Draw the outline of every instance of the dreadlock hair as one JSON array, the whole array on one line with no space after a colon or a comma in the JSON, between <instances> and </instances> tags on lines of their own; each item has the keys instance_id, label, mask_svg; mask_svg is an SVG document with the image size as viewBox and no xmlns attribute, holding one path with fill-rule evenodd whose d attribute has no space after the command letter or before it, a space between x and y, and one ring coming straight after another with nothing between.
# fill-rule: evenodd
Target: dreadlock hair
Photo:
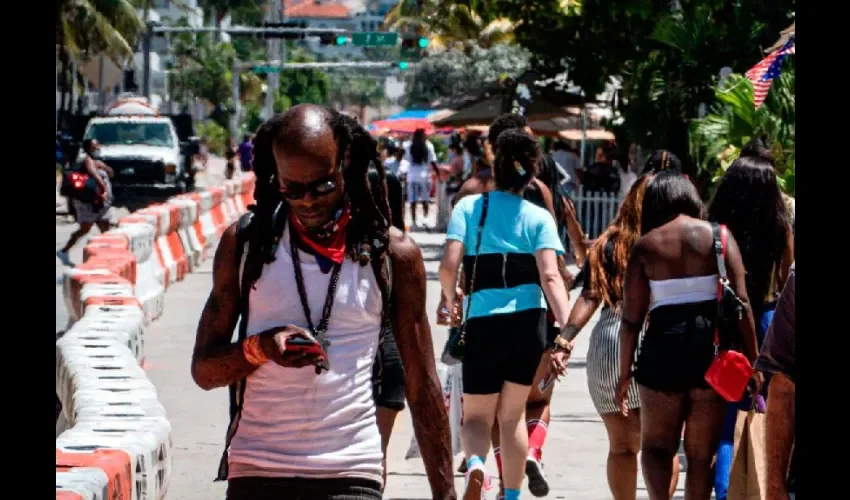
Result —
<instances>
[{"instance_id":1,"label":"dreadlock hair","mask_svg":"<svg viewBox=\"0 0 850 500\"><path fill-rule=\"evenodd\" d=\"M365 129L354 119L329 108L324 108L327 126L332 130L338 149L337 164L342 163L346 194L351 205L351 218L346 231L347 257L363 266L372 263L375 267L376 278L383 297L388 300L388 276L385 270L384 260L389 248L389 227L391 222L386 183L386 172L378 156L377 143ZM256 181L254 196L256 203L247 207L254 215L248 232L249 250L243 274L247 284L254 286L262 273L263 266L274 261L283 222L287 220L289 211L288 201L280 195L277 167L272 147L297 125L293 119L294 113L290 111L275 116L260 126L253 141L253 164ZM377 193L373 193L368 176L371 167L378 173Z\"/></svg>"}]
</instances>

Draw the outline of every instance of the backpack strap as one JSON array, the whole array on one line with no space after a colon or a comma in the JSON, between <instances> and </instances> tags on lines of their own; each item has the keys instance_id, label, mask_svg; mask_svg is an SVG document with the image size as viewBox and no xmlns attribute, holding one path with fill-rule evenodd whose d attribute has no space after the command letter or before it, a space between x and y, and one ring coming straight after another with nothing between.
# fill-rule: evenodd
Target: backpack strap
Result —
<instances>
[{"instance_id":1,"label":"backpack strap","mask_svg":"<svg viewBox=\"0 0 850 500\"><path fill-rule=\"evenodd\" d=\"M242 341L247 337L248 317L249 313L248 309L250 290L243 278L244 274L244 269L249 251L249 242L248 233L250 224L253 218L253 212L249 212L242 215L239 220L236 233L236 259L239 263L238 267L240 318L238 329L238 341ZM228 463L228 450L232 439L238 427L246 383L244 379L231 384L228 388L229 392L229 408L230 422L227 429L224 451L219 466L216 481L223 481L227 480L229 470Z\"/></svg>"}]
</instances>

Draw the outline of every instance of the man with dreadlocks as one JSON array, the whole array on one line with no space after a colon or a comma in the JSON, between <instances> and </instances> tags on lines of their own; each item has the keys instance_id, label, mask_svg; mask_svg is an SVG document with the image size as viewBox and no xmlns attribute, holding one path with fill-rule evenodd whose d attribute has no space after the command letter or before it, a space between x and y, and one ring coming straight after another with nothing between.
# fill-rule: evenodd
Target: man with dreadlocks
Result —
<instances>
[{"instance_id":1,"label":"man with dreadlocks","mask_svg":"<svg viewBox=\"0 0 850 500\"><path fill-rule=\"evenodd\" d=\"M231 386L231 419L218 480L228 480L227 500L256 500L286 498L346 500L380 499L382 487L382 452L372 388L372 368L382 331L392 330L405 371L405 391L433 495L437 499L454 499L449 424L436 371L430 328L425 310L426 277L421 251L409 237L391 226L384 171L373 140L365 129L331 109L312 105L299 105L261 125L254 141L255 200L250 213L226 230L216 251L212 291L200 318L192 363L193 378L203 390ZM368 180L368 170L374 165L380 178L374 194ZM238 342L230 340L239 320Z\"/></svg>"}]
</instances>

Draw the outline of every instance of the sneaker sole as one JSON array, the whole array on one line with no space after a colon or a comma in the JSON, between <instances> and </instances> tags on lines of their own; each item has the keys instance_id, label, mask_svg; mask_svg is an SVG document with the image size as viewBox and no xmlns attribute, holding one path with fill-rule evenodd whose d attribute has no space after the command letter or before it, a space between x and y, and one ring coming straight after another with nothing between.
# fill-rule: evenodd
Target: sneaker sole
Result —
<instances>
[{"instance_id":1,"label":"sneaker sole","mask_svg":"<svg viewBox=\"0 0 850 500\"><path fill-rule=\"evenodd\" d=\"M546 479L543 475L536 462L528 459L525 470L528 478L528 490L536 497L544 497L548 495L550 489Z\"/></svg>"},{"instance_id":2,"label":"sneaker sole","mask_svg":"<svg viewBox=\"0 0 850 500\"><path fill-rule=\"evenodd\" d=\"M484 486L484 482L485 478L484 471L480 469L476 469L469 473L469 478L463 498L463 500L482 500L482 493Z\"/></svg>"}]
</instances>

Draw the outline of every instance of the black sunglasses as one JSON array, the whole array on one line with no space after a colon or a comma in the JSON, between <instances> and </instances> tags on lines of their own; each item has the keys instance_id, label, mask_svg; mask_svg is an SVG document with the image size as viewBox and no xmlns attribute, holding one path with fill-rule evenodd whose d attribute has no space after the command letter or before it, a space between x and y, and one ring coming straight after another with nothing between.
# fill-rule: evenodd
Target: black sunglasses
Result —
<instances>
[{"instance_id":1,"label":"black sunglasses","mask_svg":"<svg viewBox=\"0 0 850 500\"><path fill-rule=\"evenodd\" d=\"M328 177L307 183L303 183L286 181L280 192L283 197L290 200L298 200L303 199L309 192L313 197L318 198L326 196L332 193L336 190L338 185L337 178L337 174ZM342 170L342 162L340 162L337 173Z\"/></svg>"}]
</instances>

